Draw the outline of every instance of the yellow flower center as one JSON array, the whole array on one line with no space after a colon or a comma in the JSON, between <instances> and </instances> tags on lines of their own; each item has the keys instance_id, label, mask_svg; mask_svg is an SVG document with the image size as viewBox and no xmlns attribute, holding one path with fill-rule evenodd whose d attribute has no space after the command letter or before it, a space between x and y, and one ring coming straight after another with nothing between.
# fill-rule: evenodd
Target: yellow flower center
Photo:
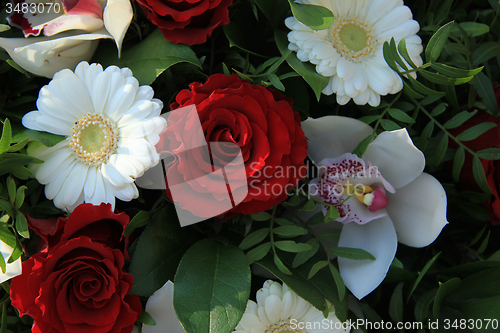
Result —
<instances>
[{"instance_id":1,"label":"yellow flower center","mask_svg":"<svg viewBox=\"0 0 500 333\"><path fill-rule=\"evenodd\" d=\"M304 331L298 328L297 322L293 326L288 319L287 321L282 321L276 324L271 325L269 329L266 330L265 333L304 333Z\"/></svg>"},{"instance_id":2,"label":"yellow flower center","mask_svg":"<svg viewBox=\"0 0 500 333\"><path fill-rule=\"evenodd\" d=\"M368 206L370 205L373 199L373 194L371 193L375 190L371 187L366 185L362 186L359 185L355 188L353 183L348 183L346 187L347 193L354 195L358 200Z\"/></svg>"},{"instance_id":3,"label":"yellow flower center","mask_svg":"<svg viewBox=\"0 0 500 333\"><path fill-rule=\"evenodd\" d=\"M372 30L364 21L360 23L357 17L352 19L343 18L329 28L329 42L346 58L355 62L359 60L359 58L369 55L375 49L375 42L374 37L372 34Z\"/></svg>"},{"instance_id":4,"label":"yellow flower center","mask_svg":"<svg viewBox=\"0 0 500 333\"><path fill-rule=\"evenodd\" d=\"M89 113L77 122L75 124L72 128L72 133L70 139L70 145L74 152L83 163L90 165L105 163L116 150L118 139L118 134L114 125L106 118L102 115L94 114Z\"/></svg>"}]
</instances>

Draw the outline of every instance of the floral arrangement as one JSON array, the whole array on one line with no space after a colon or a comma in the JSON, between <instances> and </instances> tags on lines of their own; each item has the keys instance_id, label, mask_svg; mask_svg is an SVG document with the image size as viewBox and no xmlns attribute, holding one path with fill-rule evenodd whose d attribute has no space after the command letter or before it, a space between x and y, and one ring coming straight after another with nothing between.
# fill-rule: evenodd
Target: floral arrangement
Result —
<instances>
[{"instance_id":1,"label":"floral arrangement","mask_svg":"<svg viewBox=\"0 0 500 333\"><path fill-rule=\"evenodd\" d=\"M355 0L46 0L3 0L0 27L0 100L0 313L0 332L189 333L288 333L498 331L500 318L500 164L500 2L493 0L467 1Z\"/></svg>"}]
</instances>

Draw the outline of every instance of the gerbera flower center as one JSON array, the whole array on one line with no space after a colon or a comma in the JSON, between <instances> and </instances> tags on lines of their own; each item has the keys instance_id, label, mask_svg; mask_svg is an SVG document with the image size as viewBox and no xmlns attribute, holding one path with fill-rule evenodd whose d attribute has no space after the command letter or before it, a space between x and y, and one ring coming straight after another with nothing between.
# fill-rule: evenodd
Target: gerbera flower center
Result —
<instances>
[{"instance_id":1,"label":"gerbera flower center","mask_svg":"<svg viewBox=\"0 0 500 333\"><path fill-rule=\"evenodd\" d=\"M75 124L72 128L72 132L70 141L70 145L74 152L80 159L84 163L91 165L103 163L107 161L110 155L114 153L116 149L118 140L118 134L114 125L107 118L102 115L94 114L89 113L77 122Z\"/></svg>"},{"instance_id":2,"label":"gerbera flower center","mask_svg":"<svg viewBox=\"0 0 500 333\"><path fill-rule=\"evenodd\" d=\"M285 321L282 321L276 324L271 325L270 328L265 331L265 333L304 333L304 331L300 329L298 329L298 326L296 322L293 326L289 320Z\"/></svg>"},{"instance_id":3,"label":"gerbera flower center","mask_svg":"<svg viewBox=\"0 0 500 333\"><path fill-rule=\"evenodd\" d=\"M329 40L330 42L342 55L350 60L355 61L361 57L369 55L375 49L375 41L370 28L364 21L360 22L357 17L352 19L342 18L335 24L329 28L330 35Z\"/></svg>"}]
</instances>

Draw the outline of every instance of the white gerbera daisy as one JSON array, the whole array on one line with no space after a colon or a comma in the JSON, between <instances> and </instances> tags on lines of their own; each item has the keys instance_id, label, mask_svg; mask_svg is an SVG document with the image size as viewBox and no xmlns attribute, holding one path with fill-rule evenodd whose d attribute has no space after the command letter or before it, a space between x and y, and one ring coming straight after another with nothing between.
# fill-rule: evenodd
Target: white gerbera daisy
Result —
<instances>
[{"instance_id":1,"label":"white gerbera daisy","mask_svg":"<svg viewBox=\"0 0 500 333\"><path fill-rule=\"evenodd\" d=\"M235 329L234 333L334 333L349 332L349 328L343 328L343 323L339 321L335 314L334 308L330 307L330 312L328 317L324 318L323 313L314 307L296 294L286 286L274 281L269 280L264 283L263 288L258 291L256 296L257 304L251 300L248 301L246 310L239 324Z\"/></svg>"},{"instance_id":2,"label":"white gerbera daisy","mask_svg":"<svg viewBox=\"0 0 500 333\"><path fill-rule=\"evenodd\" d=\"M296 0L296 2L322 6L331 10L334 15L334 23L327 29L315 31L301 23L293 17L289 17L285 21L286 26L292 30L288 35L289 43L289 49L297 52L297 57L304 62L309 61L316 65L317 72L322 75L331 78L323 93L327 95L335 93L339 104L343 105L353 99L356 104L363 105L367 103L372 106L378 106L380 102L380 96L399 92L403 86L402 81L398 74L387 65L383 56L383 45L385 41L390 41L393 37L397 43L405 37L408 52L413 62L418 66L422 65L420 54L423 50L420 37L415 34L419 31L419 23L412 19L412 11L399 0Z\"/></svg>"},{"instance_id":3,"label":"white gerbera daisy","mask_svg":"<svg viewBox=\"0 0 500 333\"><path fill-rule=\"evenodd\" d=\"M53 200L56 207L71 211L78 205L84 202L99 204L103 202L114 204L116 198L127 202L138 197L138 192L133 180L142 175L145 171L158 163L159 157L154 146L159 140L159 135L166 127L166 120L159 116L164 103L153 97L154 91L148 86L139 86L130 69L111 66L104 70L100 64L90 64L82 61L76 68L74 73L67 69L57 72L50 83L41 89L37 102L38 110L30 112L23 117L22 122L26 128L67 136L65 140L50 148L41 145L33 149L28 149L30 154L45 161L40 165L32 165L32 170L39 183L46 185L45 192L47 198Z\"/></svg>"}]
</instances>

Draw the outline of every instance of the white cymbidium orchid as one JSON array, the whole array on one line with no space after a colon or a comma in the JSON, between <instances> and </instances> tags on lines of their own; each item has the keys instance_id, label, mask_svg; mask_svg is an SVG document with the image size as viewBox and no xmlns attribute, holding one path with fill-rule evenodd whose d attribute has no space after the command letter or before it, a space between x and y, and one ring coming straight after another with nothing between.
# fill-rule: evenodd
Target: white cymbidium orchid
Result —
<instances>
[{"instance_id":1,"label":"white cymbidium orchid","mask_svg":"<svg viewBox=\"0 0 500 333\"><path fill-rule=\"evenodd\" d=\"M447 197L442 185L432 176L423 172L425 161L423 153L415 147L405 129L381 133L368 147L361 159L351 153L362 140L373 132L372 128L359 120L337 116L328 116L317 119L308 119L301 124L309 143L308 155L320 168L320 177L312 181L310 189L313 196L323 202L336 206L340 213L340 219L327 225L333 228L341 226L342 230L338 246L364 249L373 255L377 260L352 260L338 257L340 272L348 289L360 300L375 289L384 279L395 255L398 242L413 247L424 247L433 242L447 223L446 216ZM322 210L326 215L327 207Z\"/></svg>"},{"instance_id":2,"label":"white cymbidium orchid","mask_svg":"<svg viewBox=\"0 0 500 333\"><path fill-rule=\"evenodd\" d=\"M19 258L15 261L11 263L8 263L8 260L14 250L11 246L0 240L0 251L3 257L6 265L5 273L0 270L0 284L16 276L21 275L22 271L21 258Z\"/></svg>"},{"instance_id":3,"label":"white cymbidium orchid","mask_svg":"<svg viewBox=\"0 0 500 333\"><path fill-rule=\"evenodd\" d=\"M142 325L142 333L185 333L178 319L173 306L174 284L170 281L168 281L148 299L145 309L153 318L156 322L155 326Z\"/></svg>"},{"instance_id":4,"label":"white cymbidium orchid","mask_svg":"<svg viewBox=\"0 0 500 333\"><path fill-rule=\"evenodd\" d=\"M23 68L32 73L50 78L58 71L65 68L73 70L79 62L90 60L96 49L99 39L114 39L120 54L122 42L133 16L130 0L110 0L104 1L88 0L75 2L66 0L56 0L47 3L53 4L50 8L37 6L34 14L30 6L26 12L14 11L9 18L10 23L22 28L26 38L0 38L0 47L4 48L15 62ZM37 4L36 0L27 0L19 4ZM28 37L37 36L43 31L44 37ZM56 8L60 9L56 13Z\"/></svg>"}]
</instances>

